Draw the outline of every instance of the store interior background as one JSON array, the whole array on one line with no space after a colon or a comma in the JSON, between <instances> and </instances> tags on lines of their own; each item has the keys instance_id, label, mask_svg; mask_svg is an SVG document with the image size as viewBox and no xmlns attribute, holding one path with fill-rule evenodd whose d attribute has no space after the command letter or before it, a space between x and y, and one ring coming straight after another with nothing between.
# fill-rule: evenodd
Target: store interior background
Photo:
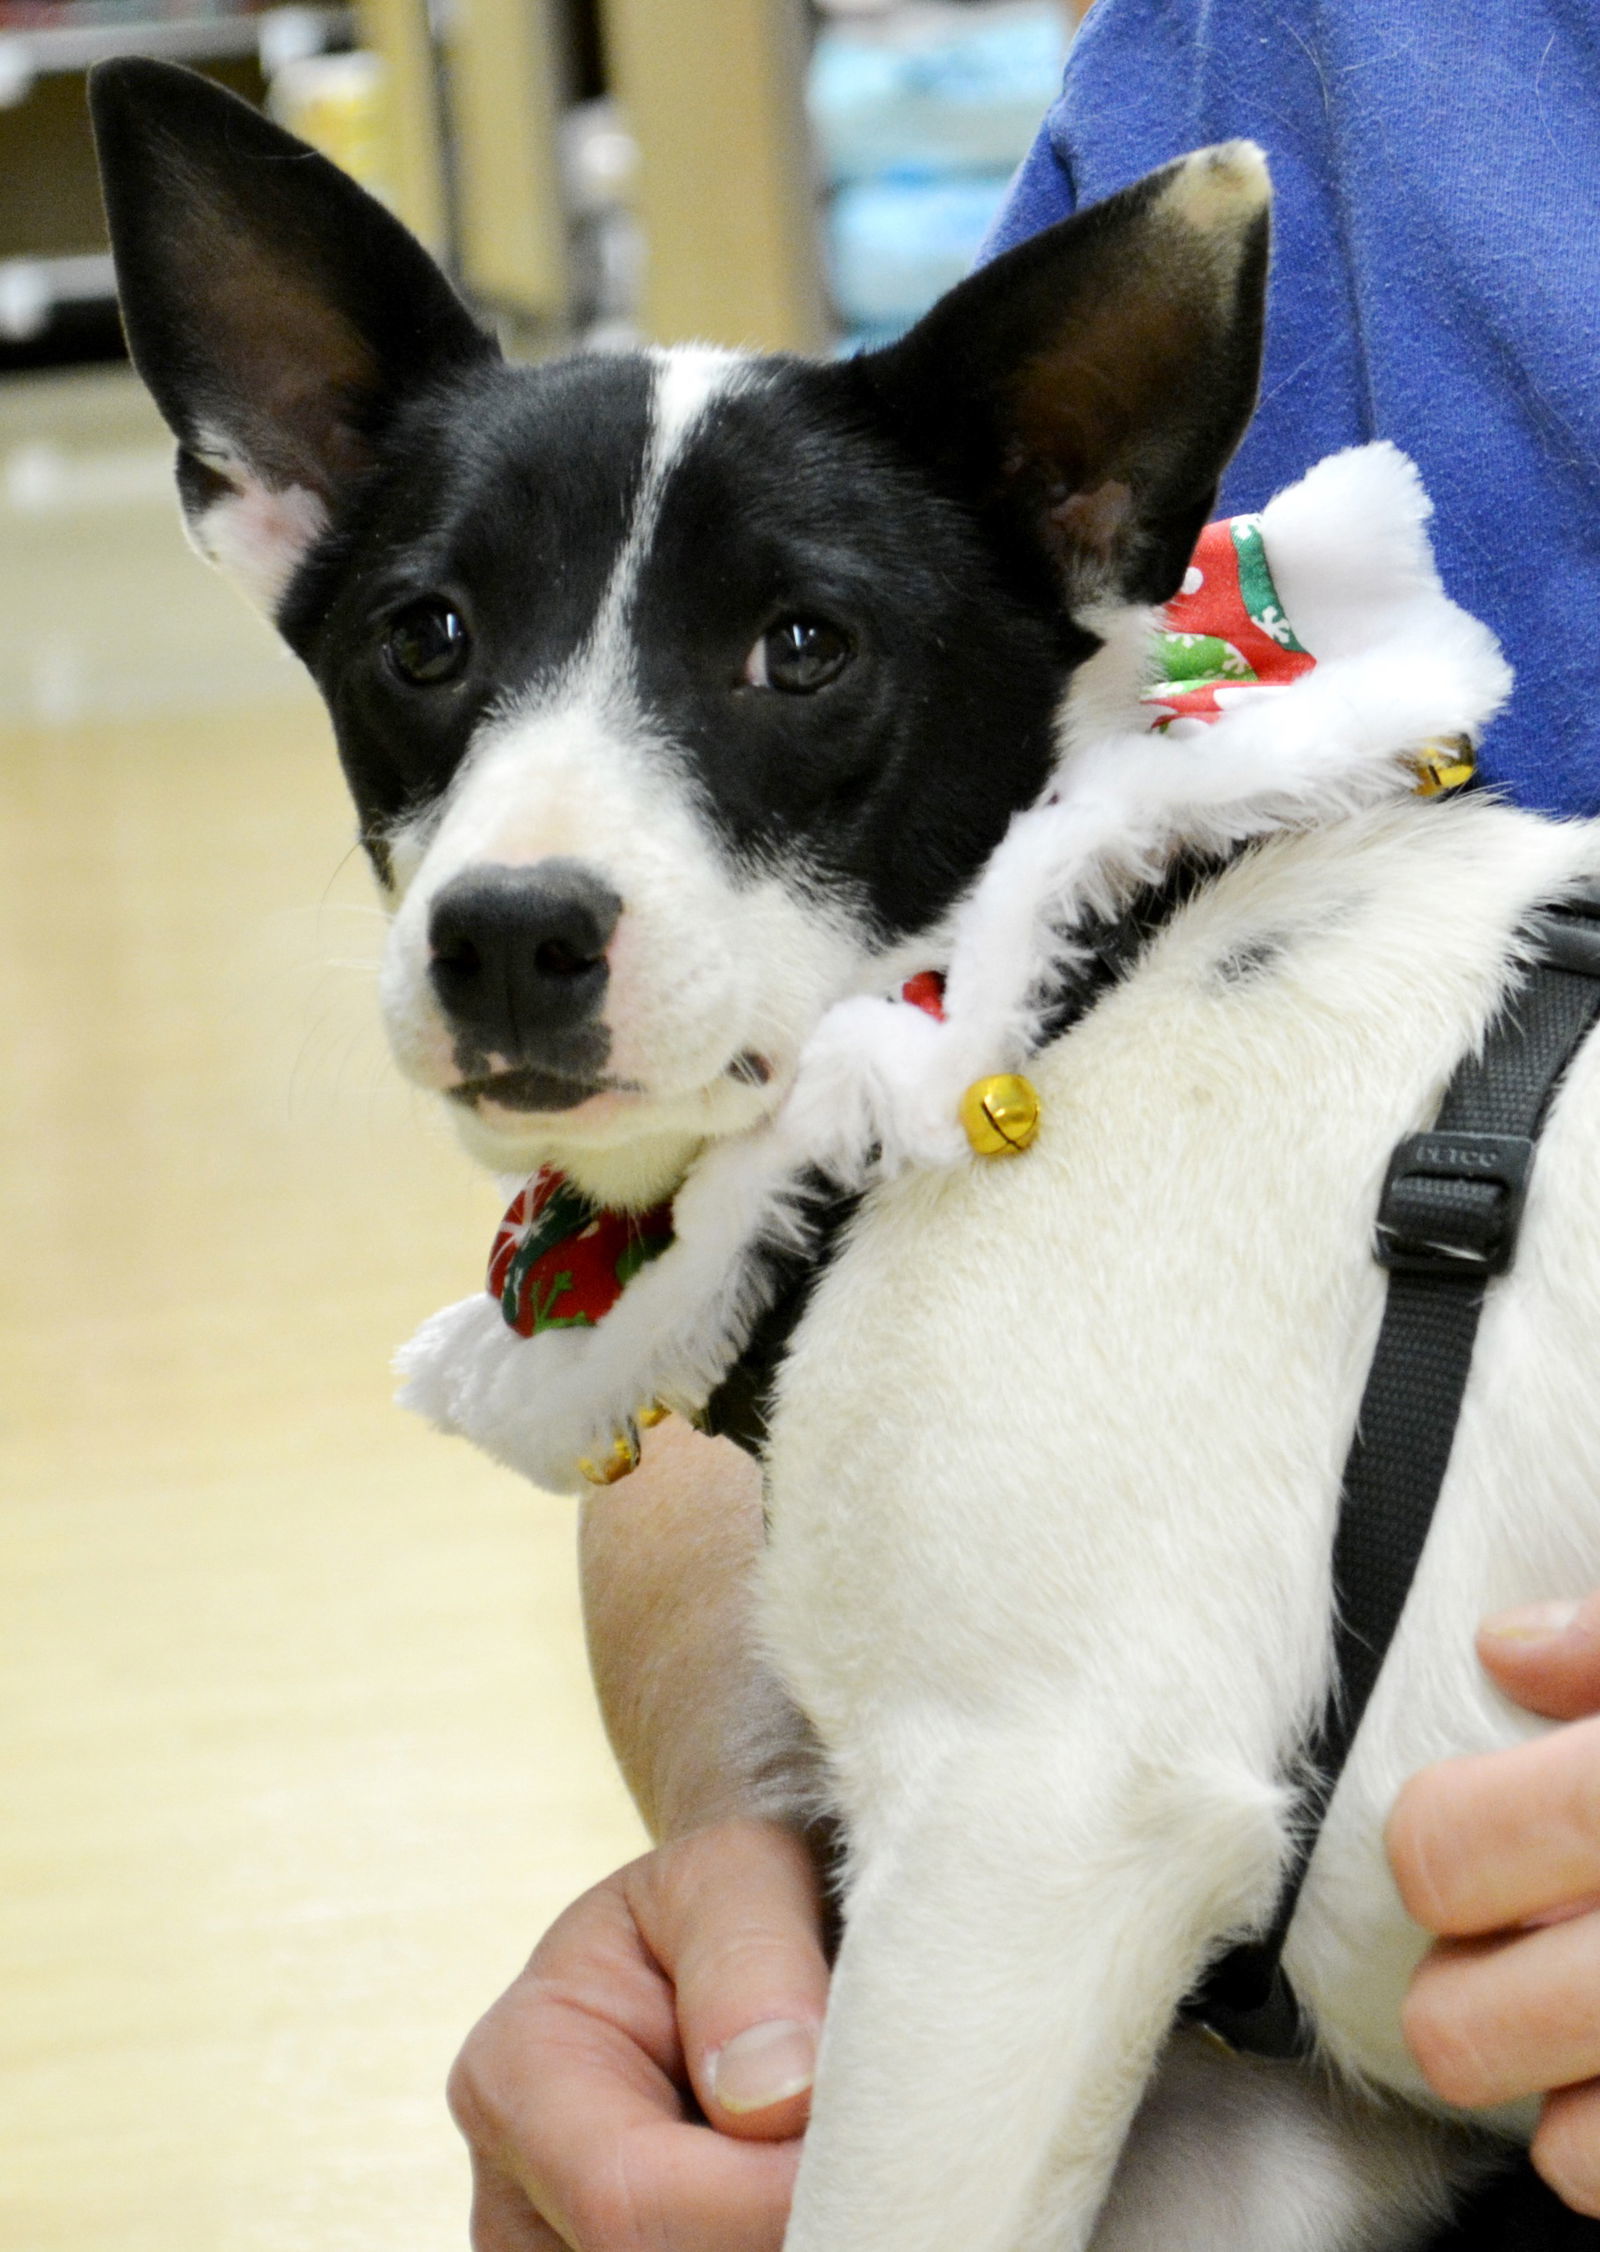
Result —
<instances>
[{"instance_id":1,"label":"store interior background","mask_svg":"<svg viewBox=\"0 0 1600 2252\"><path fill-rule=\"evenodd\" d=\"M1049 0L395 0L257 9L189 0L0 0L0 1190L0 2252L421 2252L465 2243L466 2168L440 2095L458 2041L564 1903L644 1843L604 1745L584 1670L569 1504L536 1494L391 1407L388 1356L423 1315L476 1287L500 1202L385 1059L371 986L381 930L319 705L292 659L182 542L164 433L122 360L84 116L83 70L103 54L157 53L210 71L328 150L407 218L518 355L685 338L827 353L895 334L966 268L1057 85L1073 11Z\"/></svg>"}]
</instances>

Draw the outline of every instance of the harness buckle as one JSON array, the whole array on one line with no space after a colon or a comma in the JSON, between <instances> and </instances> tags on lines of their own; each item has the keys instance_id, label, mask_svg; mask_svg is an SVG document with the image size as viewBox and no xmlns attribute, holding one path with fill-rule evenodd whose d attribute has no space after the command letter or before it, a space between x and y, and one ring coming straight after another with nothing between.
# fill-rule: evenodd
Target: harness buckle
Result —
<instances>
[{"instance_id":1,"label":"harness buckle","mask_svg":"<svg viewBox=\"0 0 1600 2252\"><path fill-rule=\"evenodd\" d=\"M1528 1137L1443 1129L1402 1139L1390 1159L1377 1217L1373 1256L1390 1271L1462 1279L1504 1273L1512 1263L1535 1147Z\"/></svg>"}]
</instances>

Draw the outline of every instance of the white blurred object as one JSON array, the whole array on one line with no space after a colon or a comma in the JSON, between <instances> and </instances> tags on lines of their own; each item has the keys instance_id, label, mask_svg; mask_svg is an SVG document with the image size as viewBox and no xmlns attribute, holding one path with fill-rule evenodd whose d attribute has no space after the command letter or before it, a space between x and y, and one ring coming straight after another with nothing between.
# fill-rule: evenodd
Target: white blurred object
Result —
<instances>
[{"instance_id":1,"label":"white blurred object","mask_svg":"<svg viewBox=\"0 0 1600 2252\"><path fill-rule=\"evenodd\" d=\"M0 458L0 510L18 517L39 518L158 503L170 515L172 491L172 449L168 442L74 452L47 438L20 444Z\"/></svg>"},{"instance_id":2,"label":"white blurred object","mask_svg":"<svg viewBox=\"0 0 1600 2252\"><path fill-rule=\"evenodd\" d=\"M34 64L27 42L15 36L2 36L0 40L0 108L19 106L31 91L36 75Z\"/></svg>"},{"instance_id":3,"label":"white blurred object","mask_svg":"<svg viewBox=\"0 0 1600 2252\"><path fill-rule=\"evenodd\" d=\"M589 350L626 350L640 341L637 319L644 269L645 241L632 205L640 152L615 99L603 97L573 106L562 119L560 153L563 192L570 220L575 322L580 343Z\"/></svg>"},{"instance_id":4,"label":"white blurred object","mask_svg":"<svg viewBox=\"0 0 1600 2252\"><path fill-rule=\"evenodd\" d=\"M895 173L1010 172L1025 153L1059 87L1069 41L1067 22L1055 0L990 0L984 5L954 5L951 0L913 0L909 5L842 12L821 31L812 60L807 99L825 177L834 183Z\"/></svg>"},{"instance_id":5,"label":"white blurred object","mask_svg":"<svg viewBox=\"0 0 1600 2252\"><path fill-rule=\"evenodd\" d=\"M308 57L319 55L327 43L327 30L322 11L312 7L286 6L267 10L259 18L258 55L263 73L269 80L288 67Z\"/></svg>"},{"instance_id":6,"label":"white blurred object","mask_svg":"<svg viewBox=\"0 0 1600 2252\"><path fill-rule=\"evenodd\" d=\"M574 212L587 212L611 207L630 200L639 165L639 149L614 98L603 97L576 105L565 114L561 128L561 162L563 183L569 206Z\"/></svg>"},{"instance_id":7,"label":"white blurred object","mask_svg":"<svg viewBox=\"0 0 1600 2252\"><path fill-rule=\"evenodd\" d=\"M58 306L107 300L114 295L114 273L110 254L91 253L51 258L21 257L0 261L0 339L13 343L26 342L43 333Z\"/></svg>"}]
</instances>

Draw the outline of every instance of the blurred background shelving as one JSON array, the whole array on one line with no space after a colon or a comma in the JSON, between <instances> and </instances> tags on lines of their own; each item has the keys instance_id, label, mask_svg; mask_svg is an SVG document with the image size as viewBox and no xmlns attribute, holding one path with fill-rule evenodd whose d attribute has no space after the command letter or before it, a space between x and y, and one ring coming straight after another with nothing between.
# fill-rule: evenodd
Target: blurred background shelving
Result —
<instances>
[{"instance_id":1,"label":"blurred background shelving","mask_svg":"<svg viewBox=\"0 0 1600 2252\"><path fill-rule=\"evenodd\" d=\"M94 61L120 54L158 55L207 70L319 145L393 205L520 349L678 337L806 350L894 334L969 265L1058 82L1070 25L1066 0L658 0L359 0L327 5L159 4L159 0L0 0L0 370L115 358L119 344L85 122L82 75Z\"/></svg>"}]
</instances>

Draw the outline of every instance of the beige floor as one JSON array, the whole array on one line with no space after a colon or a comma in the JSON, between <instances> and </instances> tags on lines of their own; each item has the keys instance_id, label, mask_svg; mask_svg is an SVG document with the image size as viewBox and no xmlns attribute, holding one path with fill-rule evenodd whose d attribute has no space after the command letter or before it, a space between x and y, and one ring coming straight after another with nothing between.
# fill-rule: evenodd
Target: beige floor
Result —
<instances>
[{"instance_id":1,"label":"beige floor","mask_svg":"<svg viewBox=\"0 0 1600 2252\"><path fill-rule=\"evenodd\" d=\"M608 1765L583 1675L567 1506L531 1493L390 1407L386 1355L421 1314L476 1285L497 1200L391 1077L374 1028L369 973L378 931L318 708L252 622L182 549L152 419L126 383L100 376L0 388L0 1245L0 2248L17 2252L411 2252L464 2245L464 2172L438 2091L455 2042L565 1898L638 1846L636 1825Z\"/></svg>"}]
</instances>

